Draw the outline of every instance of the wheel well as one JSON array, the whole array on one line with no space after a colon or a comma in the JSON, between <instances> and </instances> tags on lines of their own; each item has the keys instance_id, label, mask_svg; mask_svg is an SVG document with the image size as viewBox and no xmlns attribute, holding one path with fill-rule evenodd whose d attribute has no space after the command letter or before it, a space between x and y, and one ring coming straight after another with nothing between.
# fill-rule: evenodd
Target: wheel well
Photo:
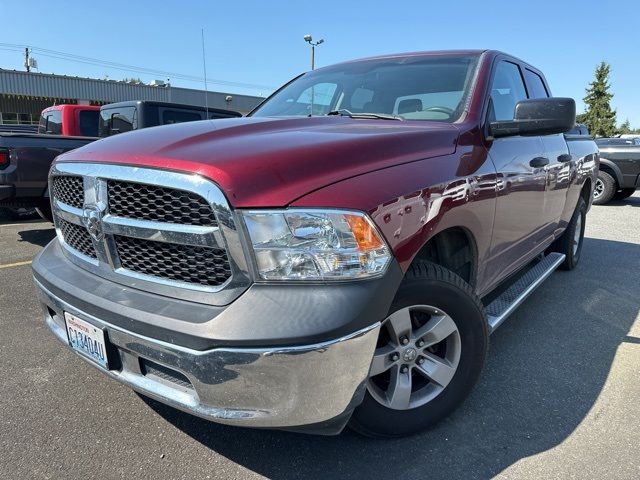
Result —
<instances>
[{"instance_id":1,"label":"wheel well","mask_svg":"<svg viewBox=\"0 0 640 480\"><path fill-rule=\"evenodd\" d=\"M414 258L414 262L421 260L425 260L442 266L455 273L472 286L475 286L476 274L476 251L475 244L471 236L465 229L458 227L453 227L438 233L425 244Z\"/></svg>"},{"instance_id":2,"label":"wheel well","mask_svg":"<svg viewBox=\"0 0 640 480\"><path fill-rule=\"evenodd\" d=\"M591 185L592 183L590 178L588 178L585 182L582 188L580 195L583 199L585 202L588 206L591 199Z\"/></svg>"},{"instance_id":3,"label":"wheel well","mask_svg":"<svg viewBox=\"0 0 640 480\"><path fill-rule=\"evenodd\" d=\"M616 189L619 188L618 181L618 177L616 173L613 168L612 168L608 165L600 163L600 170L607 173L612 176L616 184Z\"/></svg>"}]
</instances>

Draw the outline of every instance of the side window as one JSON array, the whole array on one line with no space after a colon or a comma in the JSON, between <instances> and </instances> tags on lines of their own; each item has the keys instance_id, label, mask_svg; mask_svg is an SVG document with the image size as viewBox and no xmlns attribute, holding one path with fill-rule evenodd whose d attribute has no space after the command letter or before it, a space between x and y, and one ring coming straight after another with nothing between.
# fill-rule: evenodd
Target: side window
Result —
<instances>
[{"instance_id":1,"label":"side window","mask_svg":"<svg viewBox=\"0 0 640 480\"><path fill-rule=\"evenodd\" d=\"M296 103L309 106L307 108L314 116L319 115L323 115L327 113L331 110L331 103L337 88L337 85L333 83L320 83L308 88L302 92L296 102ZM311 112L311 105L313 105L313 112Z\"/></svg>"},{"instance_id":2,"label":"side window","mask_svg":"<svg viewBox=\"0 0 640 480\"><path fill-rule=\"evenodd\" d=\"M48 114L47 113L47 117L46 132L44 133L59 135L62 133L62 122L61 113L59 110L55 110Z\"/></svg>"},{"instance_id":3,"label":"side window","mask_svg":"<svg viewBox=\"0 0 640 480\"><path fill-rule=\"evenodd\" d=\"M81 136L98 137L98 126L99 112L94 110L83 110L79 112L79 132Z\"/></svg>"},{"instance_id":4,"label":"side window","mask_svg":"<svg viewBox=\"0 0 640 480\"><path fill-rule=\"evenodd\" d=\"M183 111L177 110L165 109L162 114L162 124L171 124L187 122L202 120L204 116L204 113Z\"/></svg>"},{"instance_id":5,"label":"side window","mask_svg":"<svg viewBox=\"0 0 640 480\"><path fill-rule=\"evenodd\" d=\"M136 109L135 107L126 107L122 108L101 109L100 113L99 134L100 137L104 137L133 130L137 128Z\"/></svg>"},{"instance_id":6,"label":"side window","mask_svg":"<svg viewBox=\"0 0 640 480\"><path fill-rule=\"evenodd\" d=\"M530 90L530 98L546 98L550 96L547 91L544 83L541 77L536 73L530 70L525 69L525 77Z\"/></svg>"},{"instance_id":7,"label":"side window","mask_svg":"<svg viewBox=\"0 0 640 480\"><path fill-rule=\"evenodd\" d=\"M512 120L514 115L515 106L518 102L527 98L526 90L524 84L518 65L505 61L501 61L498 65L495 72L491 90L492 110L490 113L490 120L505 121Z\"/></svg>"}]
</instances>

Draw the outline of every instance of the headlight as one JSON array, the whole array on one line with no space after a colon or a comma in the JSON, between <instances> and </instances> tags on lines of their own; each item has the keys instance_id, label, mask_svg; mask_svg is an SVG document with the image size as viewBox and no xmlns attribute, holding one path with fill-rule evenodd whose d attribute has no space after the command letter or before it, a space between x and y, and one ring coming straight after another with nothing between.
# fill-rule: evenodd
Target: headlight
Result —
<instances>
[{"instance_id":1,"label":"headlight","mask_svg":"<svg viewBox=\"0 0 640 480\"><path fill-rule=\"evenodd\" d=\"M246 211L242 212L255 255L258 271L261 278L267 280L335 280L370 277L382 274L391 260L391 256L388 247L368 216L360 212L315 210L311 209L288 209L276 211Z\"/></svg>"}]
</instances>

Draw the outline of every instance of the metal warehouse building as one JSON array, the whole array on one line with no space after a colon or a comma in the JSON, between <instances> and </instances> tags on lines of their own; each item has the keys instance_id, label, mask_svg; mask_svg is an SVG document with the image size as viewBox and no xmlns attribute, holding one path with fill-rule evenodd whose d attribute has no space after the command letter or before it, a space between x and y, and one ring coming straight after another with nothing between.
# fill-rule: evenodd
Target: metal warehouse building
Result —
<instances>
[{"instance_id":1,"label":"metal warehouse building","mask_svg":"<svg viewBox=\"0 0 640 480\"><path fill-rule=\"evenodd\" d=\"M129 100L148 100L205 106L205 90L200 90L174 87L167 84L155 86L151 85L129 83L121 81L84 78L0 69L0 124L24 124L37 123L40 113L44 108L57 104L77 104L98 105ZM262 97L208 91L208 105L213 108L225 108L247 113L261 101Z\"/></svg>"}]
</instances>

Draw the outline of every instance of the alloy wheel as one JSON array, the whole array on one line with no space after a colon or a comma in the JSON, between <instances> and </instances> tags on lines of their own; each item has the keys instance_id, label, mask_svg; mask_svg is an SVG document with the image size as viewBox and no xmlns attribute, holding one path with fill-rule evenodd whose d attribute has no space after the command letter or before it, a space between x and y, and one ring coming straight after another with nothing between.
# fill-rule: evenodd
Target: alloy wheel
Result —
<instances>
[{"instance_id":1,"label":"alloy wheel","mask_svg":"<svg viewBox=\"0 0 640 480\"><path fill-rule=\"evenodd\" d=\"M599 178L598 178L595 183L593 196L594 194L594 199L597 199L601 197L604 192L605 186L601 179Z\"/></svg>"},{"instance_id":2,"label":"alloy wheel","mask_svg":"<svg viewBox=\"0 0 640 480\"><path fill-rule=\"evenodd\" d=\"M383 323L371 367L367 384L368 391L375 400L386 407L397 410L406 410L422 406L435 398L444 390L454 377L460 360L461 350L461 340L459 331L453 319L439 308L426 305L415 305L400 309L389 316Z\"/></svg>"}]
</instances>

